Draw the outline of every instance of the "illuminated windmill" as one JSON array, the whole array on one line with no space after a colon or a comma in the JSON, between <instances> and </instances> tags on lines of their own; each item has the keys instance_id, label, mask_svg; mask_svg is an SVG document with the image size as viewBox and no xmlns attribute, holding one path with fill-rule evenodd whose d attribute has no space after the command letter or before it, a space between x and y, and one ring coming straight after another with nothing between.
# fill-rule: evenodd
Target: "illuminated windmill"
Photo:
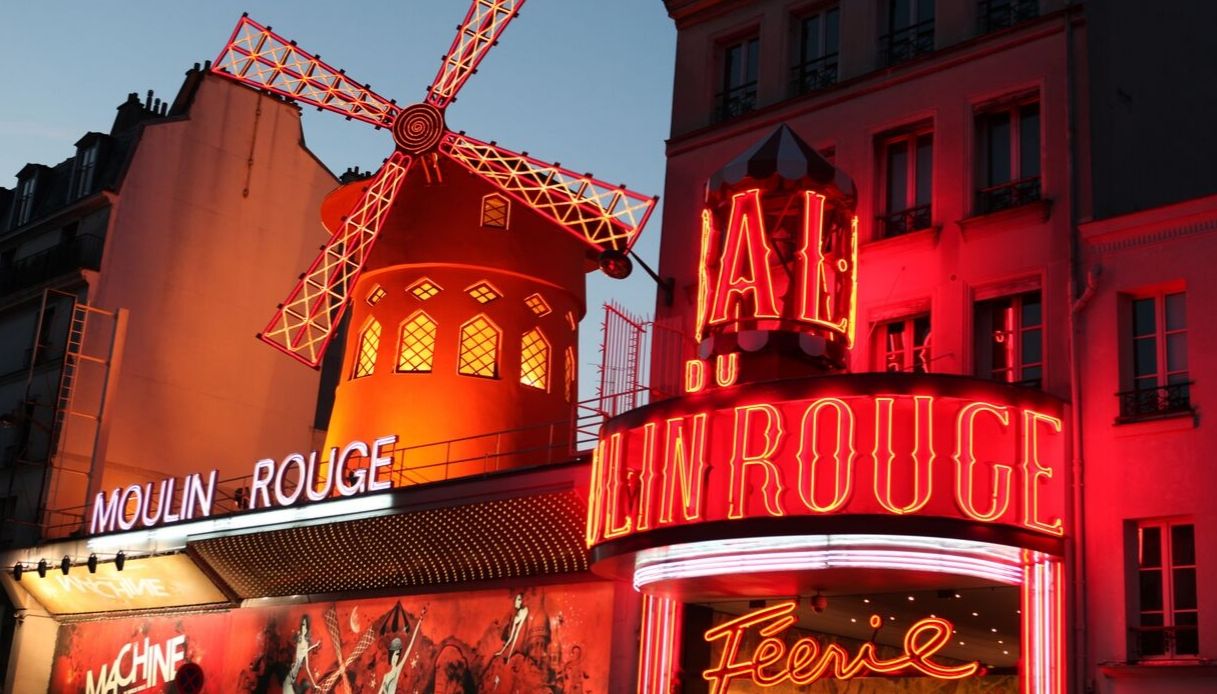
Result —
<instances>
[{"instance_id":1,"label":"illuminated windmill","mask_svg":"<svg viewBox=\"0 0 1217 694\"><path fill-rule=\"evenodd\" d=\"M353 308L329 438L332 446L397 432L407 445L568 419L574 390L576 325L584 310L584 271L600 264L610 273L620 269L657 200L446 128L445 111L525 0L474 0L423 102L402 108L244 15L212 68L224 77L390 131L395 147L375 176L337 189L322 206L322 219L332 235L259 337L307 365L317 367L349 304Z\"/></svg>"}]
</instances>

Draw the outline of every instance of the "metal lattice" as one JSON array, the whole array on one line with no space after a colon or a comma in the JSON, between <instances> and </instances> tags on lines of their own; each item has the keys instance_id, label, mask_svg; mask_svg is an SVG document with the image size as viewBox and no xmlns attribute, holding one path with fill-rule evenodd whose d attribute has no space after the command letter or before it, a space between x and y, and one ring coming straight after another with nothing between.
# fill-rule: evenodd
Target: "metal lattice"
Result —
<instances>
[{"instance_id":1,"label":"metal lattice","mask_svg":"<svg viewBox=\"0 0 1217 694\"><path fill-rule=\"evenodd\" d=\"M437 329L437 322L424 312L419 311L412 316L402 325L397 370L401 372L430 372L432 367Z\"/></svg>"},{"instance_id":2,"label":"metal lattice","mask_svg":"<svg viewBox=\"0 0 1217 694\"><path fill-rule=\"evenodd\" d=\"M485 316L479 315L462 326L458 370L460 374L494 378L498 376L498 356L501 331Z\"/></svg>"},{"instance_id":3,"label":"metal lattice","mask_svg":"<svg viewBox=\"0 0 1217 694\"><path fill-rule=\"evenodd\" d=\"M374 372L376 358L379 348L381 332L381 325L373 319L367 326L361 334L353 377L358 378L370 375Z\"/></svg>"},{"instance_id":4,"label":"metal lattice","mask_svg":"<svg viewBox=\"0 0 1217 694\"><path fill-rule=\"evenodd\" d=\"M212 67L221 76L391 131L397 147L353 209L259 337L306 364L318 366L325 347L334 334L386 214L401 187L415 157L444 155L498 188L503 195L527 205L585 243L595 252L630 249L658 200L549 163L446 129L444 112L522 5L525 0L474 0L423 102L402 108L259 23L244 15ZM506 226L510 203L504 198L483 209L484 224Z\"/></svg>"},{"instance_id":5,"label":"metal lattice","mask_svg":"<svg viewBox=\"0 0 1217 694\"><path fill-rule=\"evenodd\" d=\"M550 348L548 343L538 329L532 329L523 334L521 341L521 369L520 382L524 385L542 390L548 390L549 377L549 358Z\"/></svg>"}]
</instances>

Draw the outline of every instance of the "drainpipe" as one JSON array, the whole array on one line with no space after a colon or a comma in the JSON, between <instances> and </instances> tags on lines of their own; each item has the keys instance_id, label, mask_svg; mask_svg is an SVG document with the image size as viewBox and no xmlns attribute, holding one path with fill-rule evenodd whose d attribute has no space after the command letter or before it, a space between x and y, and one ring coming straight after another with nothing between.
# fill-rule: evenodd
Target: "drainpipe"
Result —
<instances>
[{"instance_id":1,"label":"drainpipe","mask_svg":"<svg viewBox=\"0 0 1217 694\"><path fill-rule=\"evenodd\" d=\"M1073 0L1066 0L1065 35L1067 143L1066 150L1066 176L1069 183L1069 286L1070 296L1068 357L1069 361L1072 442L1071 491L1069 516L1073 523L1073 541L1067 544L1067 560L1072 570L1073 596L1074 692L1081 694L1089 691L1087 624L1088 623L1084 484L1085 462L1083 447L1081 365L1078 353L1081 341L1080 316L1096 292L1100 268L1096 266L1087 272L1082 287L1082 243L1078 221L1078 197L1079 183L1076 168L1076 93L1073 20L1076 6Z\"/></svg>"}]
</instances>

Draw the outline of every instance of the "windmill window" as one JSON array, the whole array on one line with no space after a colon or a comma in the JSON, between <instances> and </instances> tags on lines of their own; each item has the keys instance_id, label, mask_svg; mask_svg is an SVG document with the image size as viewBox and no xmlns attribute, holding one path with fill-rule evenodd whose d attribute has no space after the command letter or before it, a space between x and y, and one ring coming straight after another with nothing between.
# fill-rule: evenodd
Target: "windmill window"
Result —
<instances>
[{"instance_id":1,"label":"windmill window","mask_svg":"<svg viewBox=\"0 0 1217 694\"><path fill-rule=\"evenodd\" d=\"M414 314L402 324L397 368L399 372L416 373L431 372L433 363L437 326L437 322L424 312L420 311Z\"/></svg>"},{"instance_id":2,"label":"windmill window","mask_svg":"<svg viewBox=\"0 0 1217 694\"><path fill-rule=\"evenodd\" d=\"M482 201L481 222L482 227L508 229L510 210L510 200L502 195L492 193L485 196Z\"/></svg>"},{"instance_id":3,"label":"windmill window","mask_svg":"<svg viewBox=\"0 0 1217 694\"><path fill-rule=\"evenodd\" d=\"M532 329L525 333L521 340L521 369L520 382L524 385L542 390L548 390L549 378L549 360L550 348L548 343L538 329Z\"/></svg>"},{"instance_id":4,"label":"windmill window","mask_svg":"<svg viewBox=\"0 0 1217 694\"><path fill-rule=\"evenodd\" d=\"M573 348L568 346L565 351L565 367L564 390L564 397L567 402L571 401L574 394L575 376L575 358Z\"/></svg>"},{"instance_id":5,"label":"windmill window","mask_svg":"<svg viewBox=\"0 0 1217 694\"><path fill-rule=\"evenodd\" d=\"M366 298L367 303L372 306L376 305L386 294L384 288L379 285L375 285Z\"/></svg>"},{"instance_id":6,"label":"windmill window","mask_svg":"<svg viewBox=\"0 0 1217 694\"><path fill-rule=\"evenodd\" d=\"M372 374L375 367L376 357L379 347L381 332L381 326L377 321L371 320L364 329L360 337L353 376L353 378L361 378Z\"/></svg>"},{"instance_id":7,"label":"windmill window","mask_svg":"<svg viewBox=\"0 0 1217 694\"><path fill-rule=\"evenodd\" d=\"M567 323L572 331L575 331L577 328L577 322L574 313L571 311L567 311L565 315Z\"/></svg>"},{"instance_id":8,"label":"windmill window","mask_svg":"<svg viewBox=\"0 0 1217 694\"><path fill-rule=\"evenodd\" d=\"M482 281L470 286L465 291L479 303L486 304L501 298L502 293L485 281Z\"/></svg>"},{"instance_id":9,"label":"windmill window","mask_svg":"<svg viewBox=\"0 0 1217 694\"><path fill-rule=\"evenodd\" d=\"M425 301L435 296L442 291L442 288L427 278L422 278L407 288L407 291L420 301Z\"/></svg>"},{"instance_id":10,"label":"windmill window","mask_svg":"<svg viewBox=\"0 0 1217 694\"><path fill-rule=\"evenodd\" d=\"M525 304L536 316L544 316L551 312L551 309L547 302L539 294L534 293L524 299Z\"/></svg>"},{"instance_id":11,"label":"windmill window","mask_svg":"<svg viewBox=\"0 0 1217 694\"><path fill-rule=\"evenodd\" d=\"M458 374L494 378L498 378L498 358L501 332L485 315L478 315L462 326L458 367Z\"/></svg>"}]
</instances>

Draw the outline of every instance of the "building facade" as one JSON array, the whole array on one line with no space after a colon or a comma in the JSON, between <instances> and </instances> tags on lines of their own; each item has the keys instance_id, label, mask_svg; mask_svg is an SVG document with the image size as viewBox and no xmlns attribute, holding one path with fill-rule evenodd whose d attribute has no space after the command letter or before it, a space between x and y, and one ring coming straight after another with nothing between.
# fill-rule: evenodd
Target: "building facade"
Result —
<instances>
[{"instance_id":1,"label":"building facade","mask_svg":"<svg viewBox=\"0 0 1217 694\"><path fill-rule=\"evenodd\" d=\"M1206 563L1217 521L1204 498L1217 482L1205 465L1204 405L1215 335L1204 319L1215 283L1204 273L1217 250L1217 178L1205 168L1215 87L1168 70L1175 63L1216 74L1202 36L1207 4L1178 7L1188 21L1136 2L1075 3L1062 0L666 0L678 35L649 401L626 412L601 408L595 447L581 445L572 388L582 271L625 261L544 240L555 220L445 160L410 172L409 211L386 212L387 239L372 270L353 285L353 330L331 351L339 383L332 434L251 432L249 449L185 444L169 463L105 477L76 538L43 538L5 553L2 580L21 617L14 634L7 686L15 691L1205 692L1217 681L1214 568ZM251 413L201 409L206 391L163 400L164 414L198 412L198 426L245 433ZM212 97L294 117L278 99L203 77L193 110ZM204 311L233 302L227 256L213 238L189 245L204 258L218 252L225 270L192 294ZM333 232L349 202L374 183L355 181L329 197L321 215ZM250 363L241 380L279 373L248 355L218 350L216 370ZM254 405L282 401L280 384L241 385ZM311 254L259 271L277 287ZM33 199L22 182L7 199L22 219ZM637 326L604 338L637 349ZM198 357L197 330L172 345ZM215 199L242 199L253 185L216 191ZM180 339L169 322L146 341ZM144 127L211 127L200 119ZM279 161L307 155L292 140ZM311 422L311 395L293 398Z\"/></svg>"}]
</instances>

